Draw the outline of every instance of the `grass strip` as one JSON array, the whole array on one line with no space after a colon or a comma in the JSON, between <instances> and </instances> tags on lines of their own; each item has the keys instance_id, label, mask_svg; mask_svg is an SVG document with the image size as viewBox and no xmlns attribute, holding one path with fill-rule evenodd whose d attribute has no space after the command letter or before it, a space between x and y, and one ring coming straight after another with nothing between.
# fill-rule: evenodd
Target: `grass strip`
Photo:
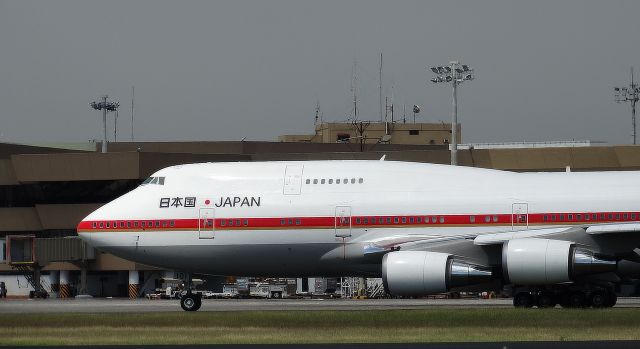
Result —
<instances>
[{"instance_id":1,"label":"grass strip","mask_svg":"<svg viewBox=\"0 0 640 349\"><path fill-rule=\"evenodd\" d=\"M178 312L156 313L115 313L13 314L0 317L0 345L80 345L103 344L177 344L330 343L401 343L434 342L577 340L640 340L640 309L494 309L488 308L455 310L439 308L423 310L339 311L298 311L202 312L194 313Z\"/></svg>"}]
</instances>

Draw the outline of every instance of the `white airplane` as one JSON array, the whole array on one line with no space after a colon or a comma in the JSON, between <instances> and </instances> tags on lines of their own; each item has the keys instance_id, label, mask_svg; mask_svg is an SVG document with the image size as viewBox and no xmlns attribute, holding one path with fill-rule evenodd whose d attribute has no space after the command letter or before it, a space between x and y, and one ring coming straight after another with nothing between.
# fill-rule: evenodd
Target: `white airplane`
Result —
<instances>
[{"instance_id":1,"label":"white airplane","mask_svg":"<svg viewBox=\"0 0 640 349\"><path fill-rule=\"evenodd\" d=\"M519 173L467 167L387 161L308 161L299 162L204 163L174 166L159 170L137 188L93 212L78 225L78 234L94 247L135 262L192 273L219 275L282 276L349 276L382 277L387 291L396 296L419 296L463 289L514 286L514 305L523 307L578 306L606 307L615 305L615 288L625 278L624 269L637 274L640 257L634 250L640 245L640 172L540 173ZM180 301L184 310L197 310L201 304L198 294L189 291Z\"/></svg>"}]
</instances>

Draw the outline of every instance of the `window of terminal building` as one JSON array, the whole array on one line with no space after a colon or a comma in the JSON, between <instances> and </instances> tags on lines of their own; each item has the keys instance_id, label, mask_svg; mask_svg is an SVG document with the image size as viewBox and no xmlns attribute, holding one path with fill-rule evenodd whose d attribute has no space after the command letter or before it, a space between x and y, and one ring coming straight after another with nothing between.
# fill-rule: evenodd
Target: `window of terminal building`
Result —
<instances>
[{"instance_id":1,"label":"window of terminal building","mask_svg":"<svg viewBox=\"0 0 640 349\"><path fill-rule=\"evenodd\" d=\"M338 133L337 136L337 142L342 143L348 143L350 138L351 138L350 134L346 133Z\"/></svg>"},{"instance_id":2,"label":"window of terminal building","mask_svg":"<svg viewBox=\"0 0 640 349\"><path fill-rule=\"evenodd\" d=\"M419 130L415 130L416 129L412 130L409 130L409 135L419 135L420 131L419 133Z\"/></svg>"}]
</instances>

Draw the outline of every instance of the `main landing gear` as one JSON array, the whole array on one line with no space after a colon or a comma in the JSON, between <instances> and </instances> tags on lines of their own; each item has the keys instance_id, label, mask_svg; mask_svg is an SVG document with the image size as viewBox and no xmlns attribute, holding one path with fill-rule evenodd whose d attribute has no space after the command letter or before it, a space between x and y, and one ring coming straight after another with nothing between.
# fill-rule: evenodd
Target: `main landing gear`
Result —
<instances>
[{"instance_id":1,"label":"main landing gear","mask_svg":"<svg viewBox=\"0 0 640 349\"><path fill-rule=\"evenodd\" d=\"M513 303L515 307L524 308L538 307L539 308L552 308L559 304L564 308L598 308L613 307L616 303L617 297L613 286L590 285L557 285L552 287L540 288L515 288Z\"/></svg>"},{"instance_id":2,"label":"main landing gear","mask_svg":"<svg viewBox=\"0 0 640 349\"><path fill-rule=\"evenodd\" d=\"M186 294L182 295L180 299L180 304L183 310L188 311L196 311L201 308L202 303L202 299L201 294L192 292L192 281L191 274L187 274L187 289Z\"/></svg>"}]
</instances>

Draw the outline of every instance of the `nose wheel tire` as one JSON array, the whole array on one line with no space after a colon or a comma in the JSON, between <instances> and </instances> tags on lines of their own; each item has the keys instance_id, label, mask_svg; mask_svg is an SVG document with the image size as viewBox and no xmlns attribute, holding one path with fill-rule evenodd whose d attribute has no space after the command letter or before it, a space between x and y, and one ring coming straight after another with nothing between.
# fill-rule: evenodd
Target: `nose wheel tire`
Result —
<instances>
[{"instance_id":1,"label":"nose wheel tire","mask_svg":"<svg viewBox=\"0 0 640 349\"><path fill-rule=\"evenodd\" d=\"M183 310L188 311L197 311L201 306L201 298L199 294L188 293L183 296L182 297L180 303Z\"/></svg>"}]
</instances>

